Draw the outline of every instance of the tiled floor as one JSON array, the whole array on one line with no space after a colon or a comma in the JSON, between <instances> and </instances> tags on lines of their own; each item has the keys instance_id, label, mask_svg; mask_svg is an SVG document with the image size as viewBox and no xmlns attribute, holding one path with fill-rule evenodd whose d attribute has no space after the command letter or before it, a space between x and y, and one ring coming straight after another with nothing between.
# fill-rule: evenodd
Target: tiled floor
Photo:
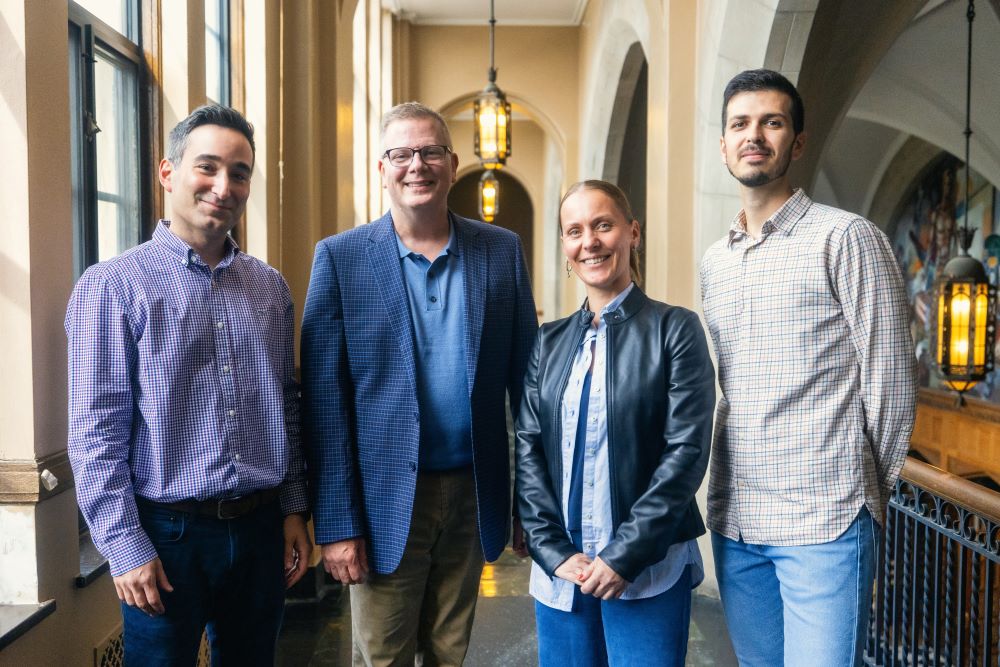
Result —
<instances>
[{"instance_id":1,"label":"tiled floor","mask_svg":"<svg viewBox=\"0 0 1000 667\"><path fill-rule=\"evenodd\" d=\"M537 664L533 604L526 592L530 563L506 552L497 563L487 565L482 579L474 629L466 663L467 667L531 666ZM278 663L280 667L321 667L350 665L350 613L347 596L337 589L320 602L291 604L286 609L285 624L280 641ZM696 594L693 602L687 662L688 666L730 667L737 664L730 645L719 602Z\"/></svg>"}]
</instances>

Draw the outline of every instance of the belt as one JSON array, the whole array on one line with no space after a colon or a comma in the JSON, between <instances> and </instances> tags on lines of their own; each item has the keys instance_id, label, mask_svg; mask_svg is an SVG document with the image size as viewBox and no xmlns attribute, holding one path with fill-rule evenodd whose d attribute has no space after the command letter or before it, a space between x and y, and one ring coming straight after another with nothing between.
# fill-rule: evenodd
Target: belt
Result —
<instances>
[{"instance_id":1,"label":"belt","mask_svg":"<svg viewBox=\"0 0 1000 667\"><path fill-rule=\"evenodd\" d=\"M154 506L176 511L200 515L223 520L235 519L249 514L257 509L273 502L278 498L279 492L276 487L258 491L247 495L231 498L200 500L188 500L169 503L159 502L137 497L137 501Z\"/></svg>"}]
</instances>

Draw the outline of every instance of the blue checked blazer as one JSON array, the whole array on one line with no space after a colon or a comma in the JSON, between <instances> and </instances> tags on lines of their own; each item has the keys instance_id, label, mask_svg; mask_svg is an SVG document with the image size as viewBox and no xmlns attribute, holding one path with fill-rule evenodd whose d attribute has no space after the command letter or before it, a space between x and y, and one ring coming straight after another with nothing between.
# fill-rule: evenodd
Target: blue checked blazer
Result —
<instances>
[{"instance_id":1,"label":"blue checked blazer","mask_svg":"<svg viewBox=\"0 0 1000 667\"><path fill-rule=\"evenodd\" d=\"M316 540L320 545L358 536L366 536L370 565L376 573L391 573L399 565L408 535L417 476L420 420L415 379L413 326L390 212L377 221L325 239L317 244L302 324L303 436L309 462ZM508 230L451 214L464 266L466 312L465 339L479 529L484 558L495 561L507 542L511 514L508 438L505 415L505 393L509 393L511 408L516 415L522 394L523 375L538 326L520 239Z\"/></svg>"}]
</instances>

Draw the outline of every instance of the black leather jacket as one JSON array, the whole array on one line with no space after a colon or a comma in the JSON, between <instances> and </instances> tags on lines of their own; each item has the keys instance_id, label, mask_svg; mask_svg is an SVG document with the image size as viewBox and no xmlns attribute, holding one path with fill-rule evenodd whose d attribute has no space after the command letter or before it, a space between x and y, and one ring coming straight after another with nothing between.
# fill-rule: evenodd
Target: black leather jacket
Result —
<instances>
[{"instance_id":1,"label":"black leather jacket","mask_svg":"<svg viewBox=\"0 0 1000 667\"><path fill-rule=\"evenodd\" d=\"M715 398L715 377L702 326L694 312L651 300L635 286L618 309L606 315L608 355L606 360L609 469L614 539L597 555L621 576L632 582L645 568L662 560L670 546L706 533L694 496L704 477L709 456ZM569 317L541 326L525 377L525 389L516 426L516 483L517 505L531 556L550 577L562 562L577 552L565 529L561 509L562 468L560 407L575 355L594 316L585 308Z\"/></svg>"}]
</instances>

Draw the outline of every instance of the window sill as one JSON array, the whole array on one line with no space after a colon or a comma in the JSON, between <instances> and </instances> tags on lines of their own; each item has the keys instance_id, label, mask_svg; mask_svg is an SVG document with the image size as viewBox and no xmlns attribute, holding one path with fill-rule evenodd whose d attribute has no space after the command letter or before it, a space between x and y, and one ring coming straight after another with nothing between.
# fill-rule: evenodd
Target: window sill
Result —
<instances>
[{"instance_id":1,"label":"window sill","mask_svg":"<svg viewBox=\"0 0 1000 667\"><path fill-rule=\"evenodd\" d=\"M84 588L88 586L109 570L109 563L99 552L94 545L88 533L82 533L79 538L80 573L75 579L75 587Z\"/></svg>"},{"instance_id":2,"label":"window sill","mask_svg":"<svg viewBox=\"0 0 1000 667\"><path fill-rule=\"evenodd\" d=\"M0 605L0 650L4 649L56 610L56 600L49 600L39 604L13 605Z\"/></svg>"}]
</instances>

